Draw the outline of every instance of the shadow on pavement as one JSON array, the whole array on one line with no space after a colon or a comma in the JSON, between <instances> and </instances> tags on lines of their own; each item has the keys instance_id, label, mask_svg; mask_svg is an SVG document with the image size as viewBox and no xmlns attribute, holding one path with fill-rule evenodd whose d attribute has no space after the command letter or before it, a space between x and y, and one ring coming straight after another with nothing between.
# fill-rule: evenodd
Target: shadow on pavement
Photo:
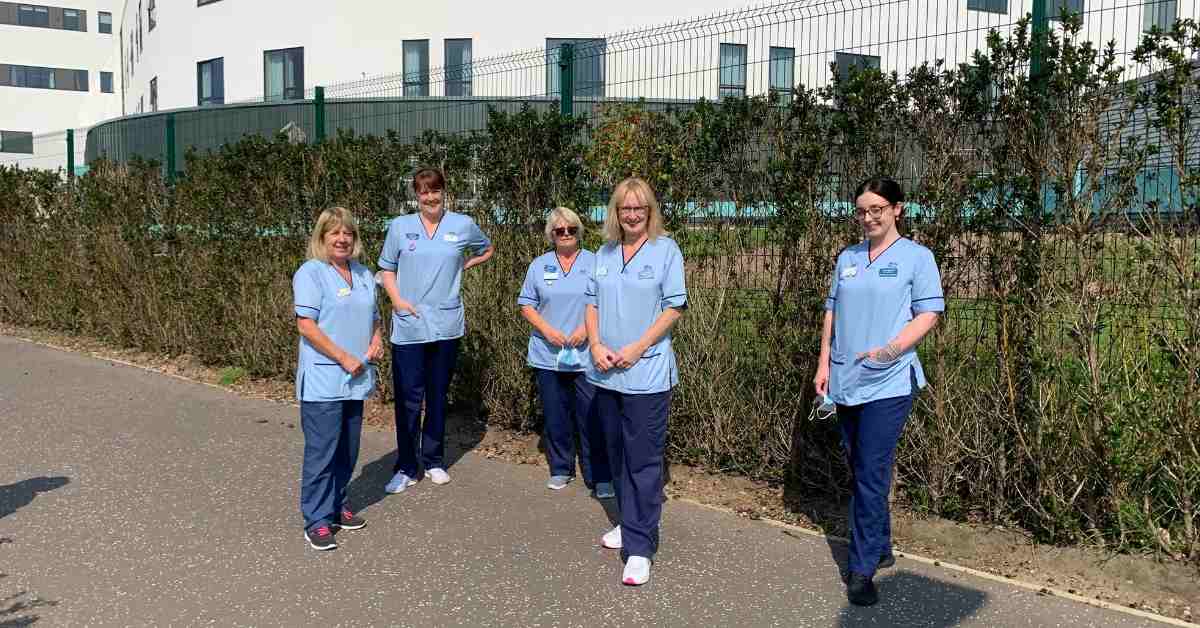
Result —
<instances>
[{"instance_id":1,"label":"shadow on pavement","mask_svg":"<svg viewBox=\"0 0 1200 628\"><path fill-rule=\"evenodd\" d=\"M6 517L14 513L21 508L30 504L38 494L61 488L70 482L69 478L62 476L47 477L42 475L6 485L0 486L0 518Z\"/></svg>"},{"instance_id":2,"label":"shadow on pavement","mask_svg":"<svg viewBox=\"0 0 1200 628\"><path fill-rule=\"evenodd\" d=\"M0 598L0 628L14 628L28 626L39 621L40 616L27 614L27 612L40 607L50 607L58 605L57 601L42 600L26 591L22 591ZM0 574L0 578L4 578L8 574Z\"/></svg>"},{"instance_id":3,"label":"shadow on pavement","mask_svg":"<svg viewBox=\"0 0 1200 628\"><path fill-rule=\"evenodd\" d=\"M926 628L939 628L956 626L979 611L987 603L988 595L980 590L926 577L922 575L902 570L890 573L884 572L875 579L880 595L880 601L877 605L865 608L847 604L839 613L837 626L847 628L863 626L920 626Z\"/></svg>"}]
</instances>

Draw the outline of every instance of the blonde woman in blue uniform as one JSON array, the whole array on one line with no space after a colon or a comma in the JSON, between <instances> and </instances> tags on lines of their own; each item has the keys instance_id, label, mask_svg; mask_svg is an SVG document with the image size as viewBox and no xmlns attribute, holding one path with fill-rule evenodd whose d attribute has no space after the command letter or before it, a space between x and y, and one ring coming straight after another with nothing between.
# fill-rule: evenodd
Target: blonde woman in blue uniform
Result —
<instances>
[{"instance_id":1,"label":"blonde woman in blue uniform","mask_svg":"<svg viewBox=\"0 0 1200 628\"><path fill-rule=\"evenodd\" d=\"M392 477L385 487L386 492L399 493L416 483L420 471L437 486L451 481L443 460L447 396L456 363L459 341L465 332L464 309L460 294L462 272L489 261L495 248L470 216L446 210L444 202L445 177L439 169L423 168L414 173L412 187L419 200L419 211L392 219L380 256L381 282L393 307L391 336L397 454Z\"/></svg>"},{"instance_id":2,"label":"blonde woman in blue uniform","mask_svg":"<svg viewBox=\"0 0 1200 628\"><path fill-rule=\"evenodd\" d=\"M560 207L549 212L544 233L554 249L534 259L527 271L517 302L522 315L532 327L527 350L527 364L533 369L543 407L545 447L550 470L547 488L560 491L573 479L576 462L575 436L579 435L579 464L585 484L600 500L614 496L606 449L594 402L595 388L583 373L590 358L585 321L586 295L595 255L581 246L584 231L581 220L572 209Z\"/></svg>"},{"instance_id":3,"label":"blonde woman in blue uniform","mask_svg":"<svg viewBox=\"0 0 1200 628\"><path fill-rule=\"evenodd\" d=\"M855 214L866 238L842 251L838 256L825 309L818 369L814 379L815 394L835 402L842 430L844 449L853 472L847 588L849 602L867 607L879 601L873 578L877 569L894 564L888 498L896 447L918 391L927 383L915 348L935 325L945 305L939 272L933 254L926 248L898 234L897 223L903 213L904 192L894 180L876 177L861 184L855 192Z\"/></svg>"},{"instance_id":4,"label":"blonde woman in blue uniform","mask_svg":"<svg viewBox=\"0 0 1200 628\"><path fill-rule=\"evenodd\" d=\"M597 251L591 280L586 318L592 361L586 376L597 387L596 400L608 446L621 522L601 538L602 547L621 549L625 562L622 583L637 586L649 581L651 563L658 547L663 495L665 445L671 394L679 379L670 333L687 305L683 258L678 246L665 232L661 213L653 190L642 178L628 178L616 186L609 203L603 229L608 242Z\"/></svg>"},{"instance_id":5,"label":"blonde woman in blue uniform","mask_svg":"<svg viewBox=\"0 0 1200 628\"><path fill-rule=\"evenodd\" d=\"M301 423L305 439L300 504L305 526L305 538L313 549L328 550L337 547L332 528L351 530L365 527L365 521L345 506L345 492L358 457L364 401L375 387L375 372L372 363L383 357L382 336L376 302L376 286L371 271L357 261L363 248L353 215L346 208L336 207L321 212L308 244L308 259L293 276L294 310L300 337L295 389L301 406Z\"/></svg>"}]
</instances>

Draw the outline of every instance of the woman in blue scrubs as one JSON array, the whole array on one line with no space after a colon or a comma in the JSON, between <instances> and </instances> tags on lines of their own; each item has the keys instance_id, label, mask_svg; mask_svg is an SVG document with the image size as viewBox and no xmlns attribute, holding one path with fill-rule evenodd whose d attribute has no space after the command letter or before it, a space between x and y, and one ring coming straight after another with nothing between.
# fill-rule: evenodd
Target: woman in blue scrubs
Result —
<instances>
[{"instance_id":1,"label":"woman in blue scrubs","mask_svg":"<svg viewBox=\"0 0 1200 628\"><path fill-rule=\"evenodd\" d=\"M465 331L464 310L460 294L462 272L490 260L495 249L471 217L445 209L444 201L445 177L439 170L425 167L415 173L411 184L419 202L419 211L392 219L380 257L381 281L393 307L391 336L397 454L392 478L384 488L388 493L399 493L415 483L419 469L436 485L450 482L444 461L446 400L457 357L459 342ZM422 423L422 404L425 410Z\"/></svg>"},{"instance_id":2,"label":"woman in blue scrubs","mask_svg":"<svg viewBox=\"0 0 1200 628\"><path fill-rule=\"evenodd\" d=\"M617 185L610 200L604 225L607 243L596 253L590 286L586 319L592 362L586 377L597 387L596 400L608 446L621 523L601 537L602 546L621 550L626 562L622 577L623 584L640 585L649 580L651 562L657 549L663 497L664 460L670 399L679 375L669 333L687 305L683 257L677 244L665 234L661 212L651 186L639 178L628 178Z\"/></svg>"},{"instance_id":3,"label":"woman in blue scrubs","mask_svg":"<svg viewBox=\"0 0 1200 628\"><path fill-rule=\"evenodd\" d=\"M554 490L564 489L573 477L576 464L575 435L577 428L580 442L579 462L586 487L593 488L596 498L610 498L614 495L603 436L594 404L595 389L583 373L590 359L584 315L589 277L594 263L594 254L581 248L584 225L572 209L560 207L550 211L544 233L554 249L534 259L528 270L517 301L521 314L533 328L528 342L527 363L534 371L544 414L544 439L550 471L547 488Z\"/></svg>"},{"instance_id":4,"label":"woman in blue scrubs","mask_svg":"<svg viewBox=\"0 0 1200 628\"><path fill-rule=\"evenodd\" d=\"M904 192L894 180L876 177L861 184L855 194L856 215L866 239L843 250L838 256L825 309L820 353L814 385L817 396L827 396L836 404L846 454L853 473L853 490L850 508L850 540L847 581L849 602L866 607L879 601L873 578L877 569L894 565L888 498L896 447L916 394L927 383L915 347L934 326L945 307L939 272L933 255L927 248L900 236L896 225L903 213Z\"/></svg>"},{"instance_id":5,"label":"woman in blue scrubs","mask_svg":"<svg viewBox=\"0 0 1200 628\"><path fill-rule=\"evenodd\" d=\"M305 539L316 550L330 550L337 546L331 529L360 529L366 522L345 506L345 492L358 457L364 399L370 395L376 383L373 362L383 358L383 344L376 302L376 287L371 271L356 261L363 248L352 213L338 206L322 212L311 235L308 250L309 259L296 272L293 279L294 309L300 337L295 389L301 406L301 423L305 438L300 505L305 527Z\"/></svg>"}]
</instances>

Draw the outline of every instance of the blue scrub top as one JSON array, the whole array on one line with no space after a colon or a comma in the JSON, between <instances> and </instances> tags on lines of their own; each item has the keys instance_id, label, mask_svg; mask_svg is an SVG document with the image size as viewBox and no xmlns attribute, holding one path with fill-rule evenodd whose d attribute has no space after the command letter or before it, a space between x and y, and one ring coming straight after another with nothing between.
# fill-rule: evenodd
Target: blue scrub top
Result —
<instances>
[{"instance_id":1,"label":"blue scrub top","mask_svg":"<svg viewBox=\"0 0 1200 628\"><path fill-rule=\"evenodd\" d=\"M378 263L381 269L396 272L396 283L400 296L413 305L421 316L417 317L407 312L400 314L393 310L391 342L397 345L424 343L463 337L465 330L465 318L460 293L464 251L480 252L492 244L469 215L446 211L432 237L428 235L418 213L399 216L391 221Z\"/></svg>"},{"instance_id":2,"label":"blue scrub top","mask_svg":"<svg viewBox=\"0 0 1200 628\"><path fill-rule=\"evenodd\" d=\"M568 337L584 320L589 277L594 265L595 255L588 250L580 250L569 272L565 272L555 250L536 257L528 269L517 302L518 306L532 306L553 327ZM579 364L571 366L558 364L559 347L549 342L535 329L531 334L528 344L527 362L530 367L542 369L574 372L583 371L591 360L587 344L577 348Z\"/></svg>"},{"instance_id":3,"label":"blue scrub top","mask_svg":"<svg viewBox=\"0 0 1200 628\"><path fill-rule=\"evenodd\" d=\"M334 344L363 361L365 368L359 376L353 378L335 361L321 353L304 336L300 337L296 378L297 398L301 401L320 401L363 400L370 395L375 385L374 367L366 363L366 356L377 320L376 285L371 271L359 262L350 261L352 285L345 280L330 263L311 258L298 269L293 278L294 310L297 317L313 319Z\"/></svg>"},{"instance_id":4,"label":"blue scrub top","mask_svg":"<svg viewBox=\"0 0 1200 628\"><path fill-rule=\"evenodd\" d=\"M677 244L667 236L646 241L626 264L623 259L621 243L609 242L596 253L588 289L588 302L598 309L600 341L615 352L640 339L667 307L684 308L687 302L683 258ZM647 394L665 392L678 384L678 372L670 332L644 353L642 358L630 369L611 369L601 373L590 359L587 363L586 375L589 381L599 387L627 394Z\"/></svg>"},{"instance_id":5,"label":"blue scrub top","mask_svg":"<svg viewBox=\"0 0 1200 628\"><path fill-rule=\"evenodd\" d=\"M869 243L864 241L846 248L838 256L825 309L834 313L830 360L829 397L839 405L858 405L876 400L913 394L912 378L921 389L927 383L914 346L893 362L881 363L868 358L858 359L856 355L884 346L899 334L906 324L922 312L944 312L945 304L939 273L932 251L908 239L900 238L877 256L873 263L869 259Z\"/></svg>"}]
</instances>

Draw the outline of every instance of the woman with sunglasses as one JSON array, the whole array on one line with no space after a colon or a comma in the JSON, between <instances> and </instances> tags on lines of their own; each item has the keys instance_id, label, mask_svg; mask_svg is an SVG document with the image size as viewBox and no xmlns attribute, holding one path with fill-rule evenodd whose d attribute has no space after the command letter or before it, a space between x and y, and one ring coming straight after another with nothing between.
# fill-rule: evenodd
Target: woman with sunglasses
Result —
<instances>
[{"instance_id":1,"label":"woman with sunglasses","mask_svg":"<svg viewBox=\"0 0 1200 628\"><path fill-rule=\"evenodd\" d=\"M547 489L561 490L573 479L576 462L575 434L578 429L580 445L579 463L585 484L601 499L614 497L605 444L593 402L596 389L582 373L590 359L584 315L589 274L594 263L594 254L581 248L583 226L577 214L569 208L560 207L551 211L546 222L545 235L554 249L532 260L517 300L521 314L533 328L528 342L527 363L533 368L543 406L545 443L550 472Z\"/></svg>"},{"instance_id":2,"label":"woman with sunglasses","mask_svg":"<svg viewBox=\"0 0 1200 628\"><path fill-rule=\"evenodd\" d=\"M615 481L621 523L601 538L602 547L621 549L626 562L621 582L637 586L649 581L651 562L658 546L664 483L664 459L671 394L679 378L670 332L687 306L683 257L677 244L666 235L661 214L652 188L643 179L629 178L617 185L610 199L604 225L607 243L597 251L589 289L586 321L593 365L587 377L597 387L596 400L609 449L609 458Z\"/></svg>"},{"instance_id":3,"label":"woman with sunglasses","mask_svg":"<svg viewBox=\"0 0 1200 628\"><path fill-rule=\"evenodd\" d=\"M843 250L837 258L823 324L821 345L814 385L818 397L828 396L836 405L846 453L854 477L850 509L850 540L847 581L849 602L867 607L879 601L873 579L876 569L893 565L888 497L896 447L917 391L927 383L915 348L936 323L945 306L940 276L933 254L928 249L898 234L897 221L902 217L904 196L901 187L891 179L875 178L862 183L855 192L856 216L866 239Z\"/></svg>"}]
</instances>

